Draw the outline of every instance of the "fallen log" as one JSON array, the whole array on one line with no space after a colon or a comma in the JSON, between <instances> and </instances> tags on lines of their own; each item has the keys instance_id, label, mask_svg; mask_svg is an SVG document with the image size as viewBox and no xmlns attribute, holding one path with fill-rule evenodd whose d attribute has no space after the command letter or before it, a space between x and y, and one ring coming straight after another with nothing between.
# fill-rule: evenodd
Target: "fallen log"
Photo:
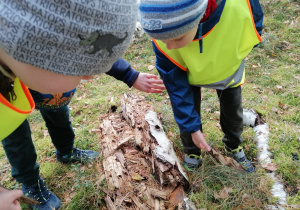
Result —
<instances>
[{"instance_id":1,"label":"fallen log","mask_svg":"<svg viewBox=\"0 0 300 210\"><path fill-rule=\"evenodd\" d=\"M106 204L108 209L178 209L183 209L184 201L184 190L189 188L189 183L186 175L176 155L171 141L166 136L159 120L151 105L140 96L136 96L125 94L121 100L121 113L111 113L105 118L100 126L101 134L101 141L103 160L103 166L106 178L108 189L107 188Z\"/></svg>"}]
</instances>

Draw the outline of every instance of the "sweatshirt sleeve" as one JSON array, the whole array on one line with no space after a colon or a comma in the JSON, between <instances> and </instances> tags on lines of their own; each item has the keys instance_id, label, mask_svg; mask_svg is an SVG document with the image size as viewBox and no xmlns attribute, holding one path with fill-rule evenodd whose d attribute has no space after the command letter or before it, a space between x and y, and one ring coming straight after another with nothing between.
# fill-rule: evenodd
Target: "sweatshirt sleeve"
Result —
<instances>
[{"instance_id":1,"label":"sweatshirt sleeve","mask_svg":"<svg viewBox=\"0 0 300 210\"><path fill-rule=\"evenodd\" d=\"M198 114L194 106L194 99L193 92L188 80L186 72L180 69L165 57L156 47L153 42L153 48L156 55L156 61L155 65L163 81L169 95L173 111L174 117L181 131L184 132L193 133L199 130L201 122L200 116Z\"/></svg>"},{"instance_id":2,"label":"sweatshirt sleeve","mask_svg":"<svg viewBox=\"0 0 300 210\"><path fill-rule=\"evenodd\" d=\"M133 87L132 86L136 80L140 72L136 71L137 70L132 69L130 64L122 58L120 58L113 64L112 68L105 74L112 76L116 79L122 81L128 85L129 87Z\"/></svg>"},{"instance_id":3,"label":"sweatshirt sleeve","mask_svg":"<svg viewBox=\"0 0 300 210\"><path fill-rule=\"evenodd\" d=\"M252 11L253 17L257 31L260 35L262 34L263 24L263 11L261 6L259 0L250 0L250 3Z\"/></svg>"}]
</instances>

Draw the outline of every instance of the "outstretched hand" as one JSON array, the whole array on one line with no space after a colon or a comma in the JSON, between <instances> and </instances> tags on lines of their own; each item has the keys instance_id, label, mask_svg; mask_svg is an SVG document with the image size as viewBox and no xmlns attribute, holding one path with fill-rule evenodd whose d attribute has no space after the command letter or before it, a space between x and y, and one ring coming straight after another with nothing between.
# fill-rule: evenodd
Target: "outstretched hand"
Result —
<instances>
[{"instance_id":1,"label":"outstretched hand","mask_svg":"<svg viewBox=\"0 0 300 210\"><path fill-rule=\"evenodd\" d=\"M165 90L165 86L163 85L163 81L159 79L157 75L155 75L144 73L140 73L138 77L135 82L134 81L133 87L141 91L151 93L162 93L163 90Z\"/></svg>"},{"instance_id":2,"label":"outstretched hand","mask_svg":"<svg viewBox=\"0 0 300 210\"><path fill-rule=\"evenodd\" d=\"M192 134L192 139L194 143L198 148L203 149L210 152L211 148L207 143L205 139L205 136L207 135L204 134L199 130L193 133Z\"/></svg>"},{"instance_id":3,"label":"outstretched hand","mask_svg":"<svg viewBox=\"0 0 300 210\"><path fill-rule=\"evenodd\" d=\"M3 188L0 187L0 209L11 210L21 210L21 208L20 204L17 200L17 198L20 198L23 194L21 190L7 190Z\"/></svg>"}]
</instances>

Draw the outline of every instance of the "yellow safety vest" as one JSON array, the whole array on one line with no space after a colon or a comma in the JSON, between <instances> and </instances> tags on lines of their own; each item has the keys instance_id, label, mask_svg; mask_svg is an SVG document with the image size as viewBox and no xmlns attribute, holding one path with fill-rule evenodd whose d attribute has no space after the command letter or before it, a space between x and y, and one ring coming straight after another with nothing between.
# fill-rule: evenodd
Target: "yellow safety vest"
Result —
<instances>
[{"instance_id":1,"label":"yellow safety vest","mask_svg":"<svg viewBox=\"0 0 300 210\"><path fill-rule=\"evenodd\" d=\"M231 77L239 68L244 58L249 54L253 47L262 40L255 27L249 0L227 0L219 21L209 32L202 36L203 53L200 53L199 44L199 39L194 40L183 48L168 50L163 42L157 40L153 40L156 46L165 56L182 70L187 71L189 83L192 85L200 85L217 84L221 81L225 81L228 83L224 87L230 87L241 85L244 81L244 67L243 69L239 81L225 80Z\"/></svg>"},{"instance_id":2,"label":"yellow safety vest","mask_svg":"<svg viewBox=\"0 0 300 210\"><path fill-rule=\"evenodd\" d=\"M16 95L16 100L11 100L11 102L7 101L5 97L1 94L0 95L0 140L2 140L8 136L10 134L26 119L29 114L30 113L34 110L35 106L33 99L27 87L17 78L16 78L14 82L14 91Z\"/></svg>"}]
</instances>

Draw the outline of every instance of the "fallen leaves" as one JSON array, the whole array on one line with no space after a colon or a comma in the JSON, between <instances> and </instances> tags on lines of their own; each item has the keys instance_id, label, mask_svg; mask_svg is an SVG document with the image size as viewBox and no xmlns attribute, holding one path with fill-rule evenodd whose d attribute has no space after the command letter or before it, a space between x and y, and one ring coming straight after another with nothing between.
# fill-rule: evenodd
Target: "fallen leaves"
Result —
<instances>
[{"instance_id":1,"label":"fallen leaves","mask_svg":"<svg viewBox=\"0 0 300 210\"><path fill-rule=\"evenodd\" d=\"M156 67L153 65L148 65L148 70L150 71L154 69Z\"/></svg>"},{"instance_id":2,"label":"fallen leaves","mask_svg":"<svg viewBox=\"0 0 300 210\"><path fill-rule=\"evenodd\" d=\"M266 164L262 164L262 168L263 168L269 171L273 172L277 170L278 168L278 166L276 164L272 163L268 163Z\"/></svg>"},{"instance_id":3,"label":"fallen leaves","mask_svg":"<svg viewBox=\"0 0 300 210\"><path fill-rule=\"evenodd\" d=\"M217 193L214 193L214 198L217 199L224 199L228 198L229 194L233 192L232 188L230 187L225 187Z\"/></svg>"},{"instance_id":4,"label":"fallen leaves","mask_svg":"<svg viewBox=\"0 0 300 210\"><path fill-rule=\"evenodd\" d=\"M208 152L213 158L221 164L225 166L231 167L241 171L245 171L242 166L238 163L234 159L230 157L224 156L217 150L212 148L211 151Z\"/></svg>"}]
</instances>

